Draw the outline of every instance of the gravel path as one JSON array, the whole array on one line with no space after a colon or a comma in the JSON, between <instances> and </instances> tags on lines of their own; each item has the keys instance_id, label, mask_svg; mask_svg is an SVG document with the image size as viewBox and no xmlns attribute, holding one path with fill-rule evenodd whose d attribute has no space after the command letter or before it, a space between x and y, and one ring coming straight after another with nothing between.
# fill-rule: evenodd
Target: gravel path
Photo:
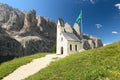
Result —
<instances>
[{"instance_id":1,"label":"gravel path","mask_svg":"<svg viewBox=\"0 0 120 80\"><path fill-rule=\"evenodd\" d=\"M46 56L41 58L35 59L31 62L27 64L22 66L17 69L12 73L2 79L3 80L21 80L26 78L29 77L29 76L34 74L41 70L41 69L46 67L47 66L53 61L55 61L61 58L64 58L66 56L64 55L60 55L52 54L48 54L50 55L46 55Z\"/></svg>"}]
</instances>

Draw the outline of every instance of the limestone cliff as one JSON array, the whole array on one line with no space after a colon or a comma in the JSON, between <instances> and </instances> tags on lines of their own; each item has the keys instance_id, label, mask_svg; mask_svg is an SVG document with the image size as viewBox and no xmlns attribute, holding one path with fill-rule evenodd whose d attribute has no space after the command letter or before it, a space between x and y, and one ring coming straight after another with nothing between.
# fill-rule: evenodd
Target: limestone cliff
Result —
<instances>
[{"instance_id":1,"label":"limestone cliff","mask_svg":"<svg viewBox=\"0 0 120 80\"><path fill-rule=\"evenodd\" d=\"M53 42L55 41L56 37L56 24L51 20L47 18L40 16L36 16L36 11L34 10L28 11L30 12L21 11L17 9L10 7L9 5L0 3L0 50L0 55L8 56L6 55L20 56L32 54L38 52L50 52L52 49Z\"/></svg>"}]
</instances>

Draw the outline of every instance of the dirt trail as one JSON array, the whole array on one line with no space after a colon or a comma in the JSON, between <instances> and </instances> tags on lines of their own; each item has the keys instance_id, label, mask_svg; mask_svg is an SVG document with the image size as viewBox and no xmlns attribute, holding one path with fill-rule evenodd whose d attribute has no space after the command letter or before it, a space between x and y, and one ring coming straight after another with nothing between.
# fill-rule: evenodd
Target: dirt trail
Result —
<instances>
[{"instance_id":1,"label":"dirt trail","mask_svg":"<svg viewBox=\"0 0 120 80\"><path fill-rule=\"evenodd\" d=\"M64 55L60 55L52 54L48 54L50 55L46 55L46 56L41 58L35 59L31 62L27 64L22 66L17 69L12 73L2 79L3 80L21 80L26 78L29 77L29 76L34 74L41 70L41 69L46 67L53 61L55 61L61 58L64 58L66 56Z\"/></svg>"}]
</instances>

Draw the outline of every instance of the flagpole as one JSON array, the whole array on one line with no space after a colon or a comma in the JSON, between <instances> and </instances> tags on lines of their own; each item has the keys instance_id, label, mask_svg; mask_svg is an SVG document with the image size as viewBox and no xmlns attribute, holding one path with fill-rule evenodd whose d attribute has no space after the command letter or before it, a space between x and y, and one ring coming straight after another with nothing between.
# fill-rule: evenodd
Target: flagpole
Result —
<instances>
[{"instance_id":1,"label":"flagpole","mask_svg":"<svg viewBox=\"0 0 120 80\"><path fill-rule=\"evenodd\" d=\"M81 33L83 33L83 22L82 24L83 20L81 16ZM81 12L82 14L82 9ZM83 14L82 15L83 17Z\"/></svg>"},{"instance_id":2,"label":"flagpole","mask_svg":"<svg viewBox=\"0 0 120 80\"><path fill-rule=\"evenodd\" d=\"M84 14L82 14L81 21L81 37L82 41L81 39L82 42L83 45L84 43L83 38L83 17L82 19L83 15ZM81 9L81 14L82 12L82 11ZM83 46L82 44L82 48L83 48Z\"/></svg>"},{"instance_id":3,"label":"flagpole","mask_svg":"<svg viewBox=\"0 0 120 80\"><path fill-rule=\"evenodd\" d=\"M80 25L81 34L82 44L83 42L83 18L82 17L83 17L82 10L81 11L82 16L81 18L81 27Z\"/></svg>"},{"instance_id":4,"label":"flagpole","mask_svg":"<svg viewBox=\"0 0 120 80\"><path fill-rule=\"evenodd\" d=\"M76 23L80 24L80 33L82 34L83 33L83 29L82 18L82 10L81 10L79 15L77 19L76 18Z\"/></svg>"}]
</instances>

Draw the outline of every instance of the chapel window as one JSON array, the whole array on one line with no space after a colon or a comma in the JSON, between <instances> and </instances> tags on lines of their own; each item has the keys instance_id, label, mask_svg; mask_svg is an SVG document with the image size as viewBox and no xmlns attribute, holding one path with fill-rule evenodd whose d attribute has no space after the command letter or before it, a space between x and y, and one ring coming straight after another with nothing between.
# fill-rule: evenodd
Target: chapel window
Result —
<instances>
[{"instance_id":1,"label":"chapel window","mask_svg":"<svg viewBox=\"0 0 120 80\"><path fill-rule=\"evenodd\" d=\"M70 43L70 51L72 51L72 45Z\"/></svg>"},{"instance_id":2,"label":"chapel window","mask_svg":"<svg viewBox=\"0 0 120 80\"><path fill-rule=\"evenodd\" d=\"M75 49L77 52L77 45L75 45Z\"/></svg>"}]
</instances>

